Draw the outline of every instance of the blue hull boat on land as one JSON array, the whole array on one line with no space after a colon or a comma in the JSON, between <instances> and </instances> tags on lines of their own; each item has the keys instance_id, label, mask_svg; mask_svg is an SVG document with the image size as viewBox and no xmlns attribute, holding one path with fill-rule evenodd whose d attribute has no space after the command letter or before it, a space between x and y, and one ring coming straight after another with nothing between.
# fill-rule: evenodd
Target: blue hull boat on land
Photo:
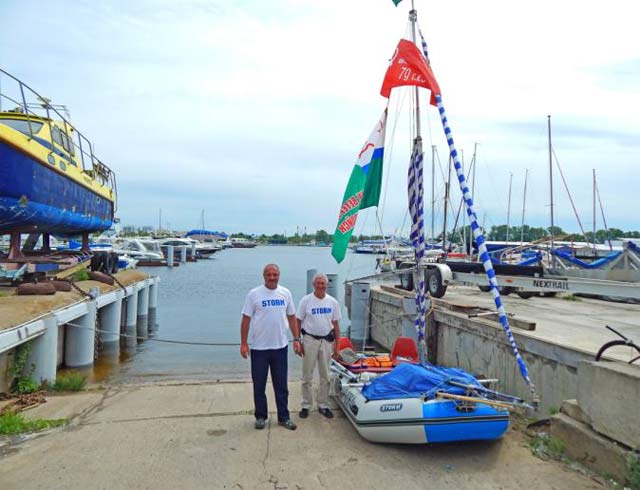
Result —
<instances>
[{"instance_id":1,"label":"blue hull boat on land","mask_svg":"<svg viewBox=\"0 0 640 490\"><path fill-rule=\"evenodd\" d=\"M3 81L0 102L21 100L20 104L10 110L0 111L0 233L52 233L69 235L102 231L110 228L113 224L116 199L115 177L112 171L98 159L93 150L93 145L63 116L44 98L7 72L0 70ZM12 85L7 84L6 80L15 82L16 92L25 96L19 97L11 93Z\"/></svg>"}]
</instances>

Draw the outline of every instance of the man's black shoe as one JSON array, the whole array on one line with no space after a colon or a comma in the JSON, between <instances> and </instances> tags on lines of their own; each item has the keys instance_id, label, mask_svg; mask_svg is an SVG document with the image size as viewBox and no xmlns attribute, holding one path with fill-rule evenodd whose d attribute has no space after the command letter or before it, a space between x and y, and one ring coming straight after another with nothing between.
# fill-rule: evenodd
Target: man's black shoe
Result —
<instances>
[{"instance_id":1,"label":"man's black shoe","mask_svg":"<svg viewBox=\"0 0 640 490\"><path fill-rule=\"evenodd\" d=\"M289 430L296 430L297 426L296 425L292 420L289 419L284 421L279 421L278 424L284 427Z\"/></svg>"},{"instance_id":2,"label":"man's black shoe","mask_svg":"<svg viewBox=\"0 0 640 490\"><path fill-rule=\"evenodd\" d=\"M255 429L256 429L260 430L265 428L266 420L262 418L257 418L255 421Z\"/></svg>"},{"instance_id":3,"label":"man's black shoe","mask_svg":"<svg viewBox=\"0 0 640 490\"><path fill-rule=\"evenodd\" d=\"M299 413L300 418L307 418L309 414L309 409L303 407Z\"/></svg>"},{"instance_id":4,"label":"man's black shoe","mask_svg":"<svg viewBox=\"0 0 640 490\"><path fill-rule=\"evenodd\" d=\"M325 417L330 419L334 417L333 413L332 412L329 408L319 408L319 412Z\"/></svg>"}]
</instances>

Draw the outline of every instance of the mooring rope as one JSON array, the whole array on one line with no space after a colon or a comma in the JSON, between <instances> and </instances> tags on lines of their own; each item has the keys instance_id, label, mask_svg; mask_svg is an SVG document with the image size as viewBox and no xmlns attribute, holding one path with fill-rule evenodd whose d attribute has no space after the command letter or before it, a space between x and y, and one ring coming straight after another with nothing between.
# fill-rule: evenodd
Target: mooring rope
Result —
<instances>
[{"instance_id":1,"label":"mooring rope","mask_svg":"<svg viewBox=\"0 0 640 490\"><path fill-rule=\"evenodd\" d=\"M68 325L77 328L87 330L94 331L111 335L117 335L123 338L130 338L138 340L146 340L158 342L189 345L214 346L240 346L241 342L207 342L185 341L158 338L124 334L108 331L101 329L87 327L69 322L68 322L63 325ZM293 341L289 339L288 343L292 343Z\"/></svg>"}]
</instances>

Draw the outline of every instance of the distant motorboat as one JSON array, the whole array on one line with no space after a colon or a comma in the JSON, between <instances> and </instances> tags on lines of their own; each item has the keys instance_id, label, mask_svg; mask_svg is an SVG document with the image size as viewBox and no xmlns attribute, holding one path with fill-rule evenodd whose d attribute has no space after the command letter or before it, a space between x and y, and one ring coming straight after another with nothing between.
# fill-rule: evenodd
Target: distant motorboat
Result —
<instances>
[{"instance_id":1,"label":"distant motorboat","mask_svg":"<svg viewBox=\"0 0 640 490\"><path fill-rule=\"evenodd\" d=\"M255 241L240 237L233 237L230 239L233 248L253 248L257 246L257 244Z\"/></svg>"}]
</instances>

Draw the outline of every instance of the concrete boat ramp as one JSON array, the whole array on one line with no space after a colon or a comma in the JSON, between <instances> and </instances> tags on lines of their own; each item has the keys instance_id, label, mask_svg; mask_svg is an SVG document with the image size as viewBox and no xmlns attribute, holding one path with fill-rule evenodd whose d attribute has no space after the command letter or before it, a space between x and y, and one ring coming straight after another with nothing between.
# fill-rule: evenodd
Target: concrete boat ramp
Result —
<instances>
[{"instance_id":1,"label":"concrete boat ramp","mask_svg":"<svg viewBox=\"0 0 640 490\"><path fill-rule=\"evenodd\" d=\"M71 395L49 397L47 403L24 412L30 418L70 418L68 426L20 440L0 439L0 480L2 489L213 489L348 489L378 488L407 490L415 488L534 489L597 489L602 485L553 461L545 461L533 456L523 434L513 429L500 441L424 446L396 446L372 444L359 437L346 418L337 410L335 419L327 420L315 411L304 421L295 415L300 397L299 382L290 382L290 406L299 430L291 432L277 425L273 413L266 429L260 432L253 428L251 382L216 382L212 383L177 383L122 385ZM268 392L270 407L274 407L272 393Z\"/></svg>"}]
</instances>

